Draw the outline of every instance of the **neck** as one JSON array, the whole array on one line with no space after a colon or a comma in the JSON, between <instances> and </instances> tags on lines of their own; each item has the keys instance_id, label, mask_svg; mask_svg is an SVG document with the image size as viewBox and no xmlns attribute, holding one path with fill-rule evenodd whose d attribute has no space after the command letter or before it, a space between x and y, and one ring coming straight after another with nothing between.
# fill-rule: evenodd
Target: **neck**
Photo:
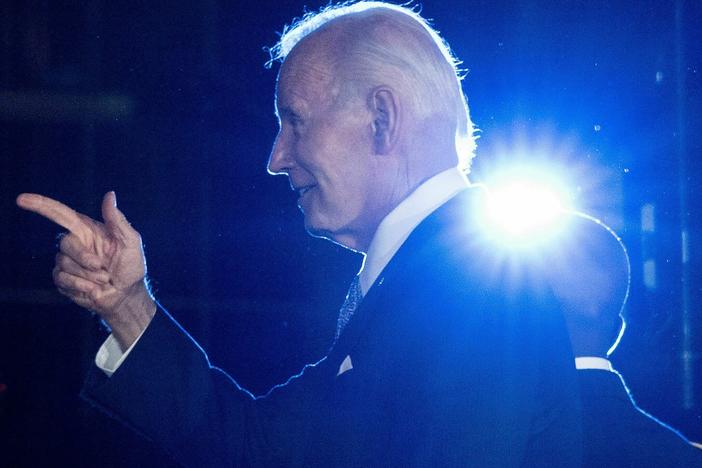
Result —
<instances>
[{"instance_id":1,"label":"neck","mask_svg":"<svg viewBox=\"0 0 702 468\"><path fill-rule=\"evenodd\" d=\"M384 174L377 181L378 190L372 200L373 206L367 206L364 212L365 221L353 223L364 228L344 233L337 233L332 240L339 245L358 252L366 253L381 222L399 205L420 186L435 175L456 166L456 162L445 161L438 157L432 159L425 154L422 164L411 164L411 157L390 157L382 163L387 164L384 168L378 168L378 174Z\"/></svg>"}]
</instances>

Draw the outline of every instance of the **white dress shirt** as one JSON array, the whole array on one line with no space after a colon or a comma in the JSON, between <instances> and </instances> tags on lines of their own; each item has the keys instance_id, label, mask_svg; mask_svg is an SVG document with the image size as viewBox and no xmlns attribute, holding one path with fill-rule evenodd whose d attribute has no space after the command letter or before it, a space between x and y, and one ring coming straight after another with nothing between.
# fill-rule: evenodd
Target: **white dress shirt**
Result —
<instances>
[{"instance_id":1,"label":"white dress shirt","mask_svg":"<svg viewBox=\"0 0 702 468\"><path fill-rule=\"evenodd\" d=\"M444 171L432 177L423 183L389 213L380 223L367 251L364 263L359 274L361 289L364 295L368 292L380 273L385 267L416 226L431 213L469 185L466 175L455 167Z\"/></svg>"},{"instance_id":2,"label":"white dress shirt","mask_svg":"<svg viewBox=\"0 0 702 468\"><path fill-rule=\"evenodd\" d=\"M424 182L399 204L381 221L371 242L359 273L361 290L364 295L368 292L378 276L413 230L420 222L436 209L469 185L467 178L463 172L456 168L452 168L435 175ZM127 357L141 337L141 334L123 354L114 336L110 335L98 351L95 360L96 365L110 377Z\"/></svg>"}]
</instances>

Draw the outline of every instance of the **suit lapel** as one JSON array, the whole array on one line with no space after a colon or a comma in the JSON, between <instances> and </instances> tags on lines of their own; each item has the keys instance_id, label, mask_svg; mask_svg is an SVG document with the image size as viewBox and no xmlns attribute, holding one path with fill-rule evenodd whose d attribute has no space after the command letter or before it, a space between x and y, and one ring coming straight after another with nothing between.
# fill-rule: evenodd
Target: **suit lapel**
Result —
<instances>
[{"instance_id":1,"label":"suit lapel","mask_svg":"<svg viewBox=\"0 0 702 468\"><path fill-rule=\"evenodd\" d=\"M402 313L393 309L386 299L403 294L403 275L411 270L411 265L416 258L426 258L421 252L429 245L433 245L433 240L446 231L447 223L449 227L464 216L456 216L457 209L467 214L466 220L471 219L471 210L476 198L482 195L482 189L475 187L462 191L427 217L417 226L383 270L358 307L329 355L331 363L337 371L346 356L350 356L356 366L363 363L356 359L359 342L376 321L384 319L385 314L397 312Z\"/></svg>"}]
</instances>

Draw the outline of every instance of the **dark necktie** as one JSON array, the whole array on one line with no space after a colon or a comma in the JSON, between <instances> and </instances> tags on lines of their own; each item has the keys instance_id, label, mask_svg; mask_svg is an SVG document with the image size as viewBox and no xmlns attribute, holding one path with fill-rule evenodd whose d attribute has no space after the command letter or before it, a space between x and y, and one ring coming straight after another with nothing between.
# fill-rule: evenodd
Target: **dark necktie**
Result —
<instances>
[{"instance_id":1,"label":"dark necktie","mask_svg":"<svg viewBox=\"0 0 702 468\"><path fill-rule=\"evenodd\" d=\"M344 302L340 310L338 318L335 339L338 339L341 333L350 320L354 312L360 303L363 297L360 285L360 278L357 274L350 285Z\"/></svg>"}]
</instances>

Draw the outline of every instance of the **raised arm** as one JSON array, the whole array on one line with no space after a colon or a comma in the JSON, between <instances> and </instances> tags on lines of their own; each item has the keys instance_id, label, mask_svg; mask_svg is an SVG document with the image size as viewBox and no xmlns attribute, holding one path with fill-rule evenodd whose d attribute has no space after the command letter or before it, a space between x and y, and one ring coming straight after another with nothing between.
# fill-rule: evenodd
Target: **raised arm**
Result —
<instances>
[{"instance_id":1,"label":"raised arm","mask_svg":"<svg viewBox=\"0 0 702 468\"><path fill-rule=\"evenodd\" d=\"M140 235L130 225L116 206L115 193L105 194L102 205L102 223L79 213L59 202L37 194L20 194L17 199L18 206L46 217L69 231L61 240L53 276L59 291L81 306L97 313L108 322L121 347L126 350L149 325L120 371L109 378L95 369L90 372L81 393L82 397L149 437L186 466L236 466L243 462L268 466L291 466L291 460L303 461L300 454L306 447L299 435L308 430L309 405L315 402L307 386L295 385L260 403L220 369L212 367L202 349L164 310L158 311L145 283L146 268ZM307 385L314 385L317 380L307 378Z\"/></svg>"},{"instance_id":2,"label":"raised arm","mask_svg":"<svg viewBox=\"0 0 702 468\"><path fill-rule=\"evenodd\" d=\"M123 350L127 349L148 325L155 313L156 307L145 282L146 267L140 235L129 223L117 207L115 192L107 192L102 201L102 222L96 221L53 199L36 194L26 193L17 196L17 205L26 210L34 212L60 225L69 231L61 240L53 273L53 279L59 291L77 304L96 313L109 324L115 337Z\"/></svg>"}]
</instances>

